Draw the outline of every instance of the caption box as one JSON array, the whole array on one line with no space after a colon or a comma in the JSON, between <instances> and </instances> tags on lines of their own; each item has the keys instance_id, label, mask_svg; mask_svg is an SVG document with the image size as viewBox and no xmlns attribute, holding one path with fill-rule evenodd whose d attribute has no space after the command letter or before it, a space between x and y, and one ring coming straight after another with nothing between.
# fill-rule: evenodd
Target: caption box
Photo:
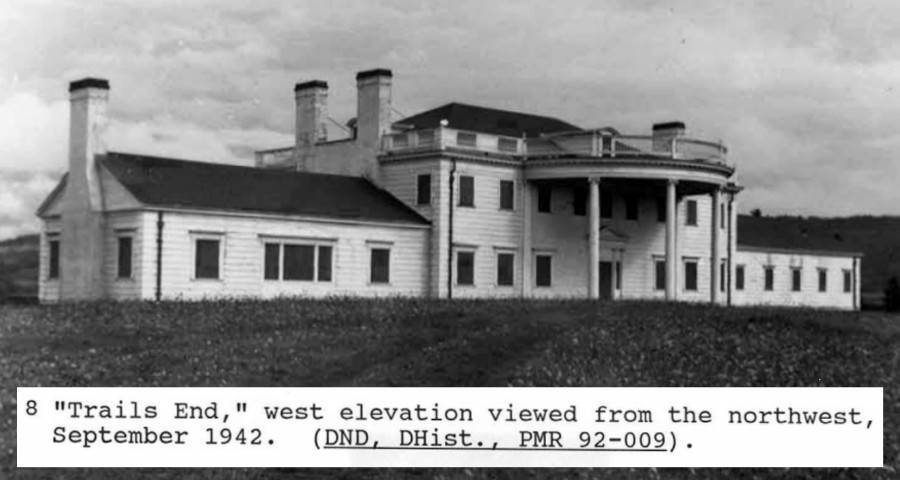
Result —
<instances>
[{"instance_id":1,"label":"caption box","mask_svg":"<svg viewBox=\"0 0 900 480\"><path fill-rule=\"evenodd\" d=\"M17 467L564 467L882 467L883 458L883 388L17 388Z\"/></svg>"}]
</instances>

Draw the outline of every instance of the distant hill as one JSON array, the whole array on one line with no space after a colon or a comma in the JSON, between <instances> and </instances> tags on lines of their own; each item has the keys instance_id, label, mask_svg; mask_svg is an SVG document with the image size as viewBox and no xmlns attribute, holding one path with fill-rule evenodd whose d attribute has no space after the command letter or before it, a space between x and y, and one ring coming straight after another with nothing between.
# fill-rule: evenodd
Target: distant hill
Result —
<instances>
[{"instance_id":1,"label":"distant hill","mask_svg":"<svg viewBox=\"0 0 900 480\"><path fill-rule=\"evenodd\" d=\"M882 292L888 279L892 276L900 276L900 217L874 216L862 216L830 218L787 216L759 217L740 215L738 219L738 244L765 247L794 248L860 252L864 254L862 261L862 281L861 288L863 292L878 293Z\"/></svg>"},{"instance_id":2,"label":"distant hill","mask_svg":"<svg viewBox=\"0 0 900 480\"><path fill-rule=\"evenodd\" d=\"M39 234L30 234L11 239L0 241L0 300L11 298L33 298L37 297Z\"/></svg>"},{"instance_id":3,"label":"distant hill","mask_svg":"<svg viewBox=\"0 0 900 480\"><path fill-rule=\"evenodd\" d=\"M888 279L892 276L900 276L900 217L885 217L863 216L830 218L787 216L755 217L748 215L738 215L739 244L766 247L797 248L860 252L864 254L862 262L862 292L880 295ZM36 297L37 293L39 235L31 234L0 242L0 299L11 297Z\"/></svg>"}]
</instances>

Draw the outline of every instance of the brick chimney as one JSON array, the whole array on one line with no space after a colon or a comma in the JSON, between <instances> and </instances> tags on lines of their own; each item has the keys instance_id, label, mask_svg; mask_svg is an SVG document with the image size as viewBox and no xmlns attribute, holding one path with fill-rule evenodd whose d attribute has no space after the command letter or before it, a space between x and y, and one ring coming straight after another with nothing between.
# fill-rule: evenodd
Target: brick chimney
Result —
<instances>
[{"instance_id":1,"label":"brick chimney","mask_svg":"<svg viewBox=\"0 0 900 480\"><path fill-rule=\"evenodd\" d=\"M62 222L60 267L61 297L68 300L102 298L104 294L104 280L102 275L104 234L103 199L97 157L107 154L104 136L107 125L107 107L109 83L106 79L85 78L70 83L70 121L68 171L62 210Z\"/></svg>"},{"instance_id":2,"label":"brick chimney","mask_svg":"<svg viewBox=\"0 0 900 480\"><path fill-rule=\"evenodd\" d=\"M296 84L294 89L296 110L295 133L296 145L298 149L308 148L318 142L327 140L327 102L328 86L326 82L321 80L313 80Z\"/></svg>"},{"instance_id":3,"label":"brick chimney","mask_svg":"<svg viewBox=\"0 0 900 480\"><path fill-rule=\"evenodd\" d=\"M680 121L671 121L673 122L657 123L652 126L653 151L657 153L672 153L672 140L684 136L686 127L684 123Z\"/></svg>"},{"instance_id":4,"label":"brick chimney","mask_svg":"<svg viewBox=\"0 0 900 480\"><path fill-rule=\"evenodd\" d=\"M392 72L387 69L380 68L360 72L356 74L357 86L357 140L361 147L379 148L382 135L391 131L391 100Z\"/></svg>"}]
</instances>

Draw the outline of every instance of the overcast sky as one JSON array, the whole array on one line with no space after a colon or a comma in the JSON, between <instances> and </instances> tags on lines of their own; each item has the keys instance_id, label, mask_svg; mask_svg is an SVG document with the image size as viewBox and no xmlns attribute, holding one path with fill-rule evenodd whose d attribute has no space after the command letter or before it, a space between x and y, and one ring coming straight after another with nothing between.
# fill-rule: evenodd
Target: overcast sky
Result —
<instances>
[{"instance_id":1,"label":"overcast sky","mask_svg":"<svg viewBox=\"0 0 900 480\"><path fill-rule=\"evenodd\" d=\"M407 115L454 100L559 117L583 127L614 126L623 132L647 134L654 121L683 120L692 136L726 142L745 190L739 198L741 212L760 207L766 214L795 213L807 215L900 214L900 3L896 1L730 1L726 2L572 1L276 1L214 0L66 1L4 0L0 13L0 239L38 229L34 211L65 169L68 120L67 82L88 75L109 78L111 85L109 147L115 150L232 163L251 163L253 149L287 146L293 141L293 83L314 78L329 81L329 114L342 123L355 114L355 72L379 66L394 70L394 108Z\"/></svg>"}]
</instances>

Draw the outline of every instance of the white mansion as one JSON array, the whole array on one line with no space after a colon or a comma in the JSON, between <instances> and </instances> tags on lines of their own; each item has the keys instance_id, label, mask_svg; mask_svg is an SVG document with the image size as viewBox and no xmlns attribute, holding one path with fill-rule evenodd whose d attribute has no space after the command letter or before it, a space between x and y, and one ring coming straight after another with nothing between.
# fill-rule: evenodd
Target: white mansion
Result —
<instances>
[{"instance_id":1,"label":"white mansion","mask_svg":"<svg viewBox=\"0 0 900 480\"><path fill-rule=\"evenodd\" d=\"M108 152L103 141L109 85L105 80L89 78L70 83L71 113L68 172L37 212L43 222L39 297L44 302L83 299L195 299L223 297L327 296L332 295L463 297L560 297L614 299L661 299L732 304L804 305L848 309L859 309L860 254L741 246L737 229L735 169L721 144L686 137L683 122L655 124L650 135L628 135L609 127L585 129L554 118L452 103L399 120L392 118L392 72L378 69L357 73L357 115L338 139L328 130L327 83L317 80L295 85L296 143L290 147L257 152L254 168Z\"/></svg>"}]
</instances>

